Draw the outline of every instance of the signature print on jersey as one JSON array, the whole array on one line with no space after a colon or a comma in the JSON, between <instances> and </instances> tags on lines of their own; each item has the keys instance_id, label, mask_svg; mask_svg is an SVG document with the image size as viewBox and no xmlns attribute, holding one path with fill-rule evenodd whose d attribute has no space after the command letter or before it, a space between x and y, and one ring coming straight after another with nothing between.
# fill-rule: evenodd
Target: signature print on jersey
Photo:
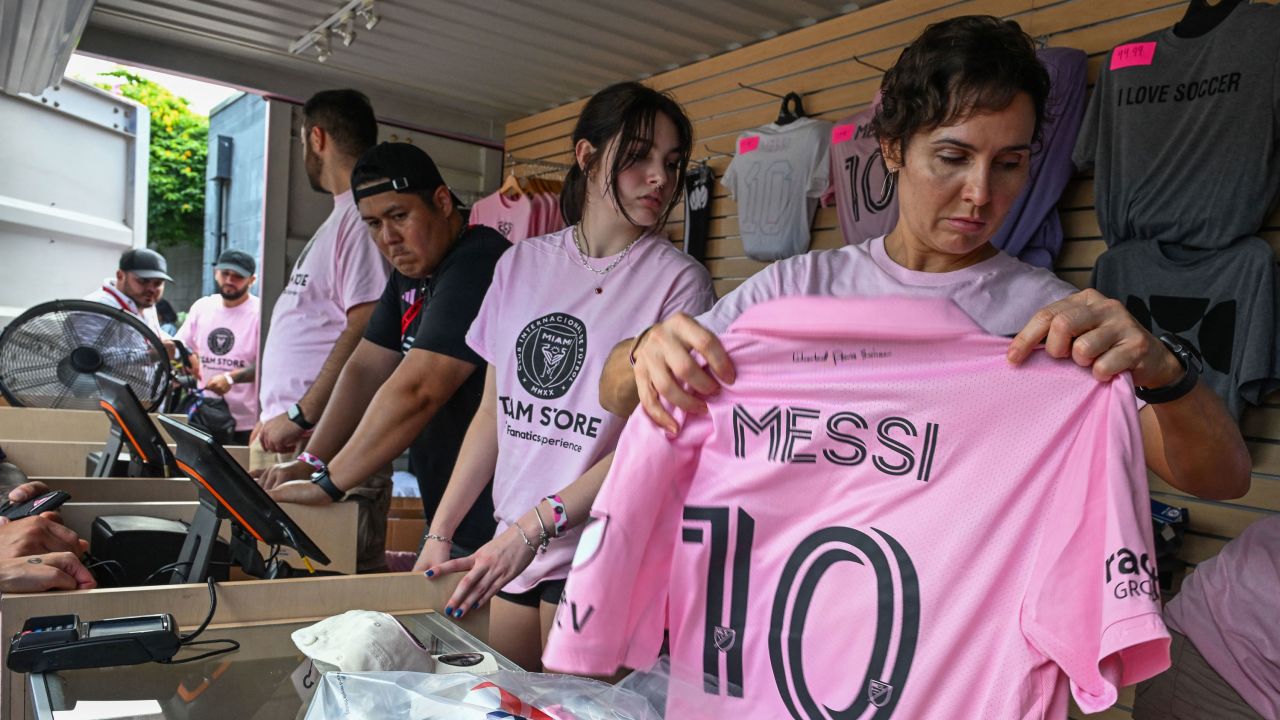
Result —
<instances>
[{"instance_id":1,"label":"signature print on jersey","mask_svg":"<svg viewBox=\"0 0 1280 720\"><path fill-rule=\"evenodd\" d=\"M563 313L553 313L532 321L518 335L516 344L517 378L527 392L540 399L554 399L566 394L582 369L587 349L587 336L585 326L579 318Z\"/></svg>"},{"instance_id":2,"label":"signature print on jersey","mask_svg":"<svg viewBox=\"0 0 1280 720\"><path fill-rule=\"evenodd\" d=\"M235 344L235 337L232 331L225 327L221 327L213 330L208 334L207 339L208 348L214 355L221 356L225 355L233 349Z\"/></svg>"}]
</instances>

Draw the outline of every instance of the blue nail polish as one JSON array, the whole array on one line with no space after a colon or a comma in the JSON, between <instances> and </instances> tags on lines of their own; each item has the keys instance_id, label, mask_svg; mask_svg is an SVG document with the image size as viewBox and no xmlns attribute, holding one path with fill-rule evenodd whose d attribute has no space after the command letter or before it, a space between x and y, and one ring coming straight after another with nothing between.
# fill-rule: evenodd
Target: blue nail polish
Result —
<instances>
[{"instance_id":1,"label":"blue nail polish","mask_svg":"<svg viewBox=\"0 0 1280 720\"><path fill-rule=\"evenodd\" d=\"M480 603L476 602L472 604L472 609L478 609Z\"/></svg>"},{"instance_id":2,"label":"blue nail polish","mask_svg":"<svg viewBox=\"0 0 1280 720\"><path fill-rule=\"evenodd\" d=\"M461 608L456 613L455 617L459 619L463 616L464 612Z\"/></svg>"},{"instance_id":3,"label":"blue nail polish","mask_svg":"<svg viewBox=\"0 0 1280 720\"><path fill-rule=\"evenodd\" d=\"M432 570L427 570L424 574L428 577L433 577L434 575L434 571Z\"/></svg>"},{"instance_id":4,"label":"blue nail polish","mask_svg":"<svg viewBox=\"0 0 1280 720\"><path fill-rule=\"evenodd\" d=\"M446 616L452 616L453 612L453 611L452 607L447 607L445 608L445 612Z\"/></svg>"}]
</instances>

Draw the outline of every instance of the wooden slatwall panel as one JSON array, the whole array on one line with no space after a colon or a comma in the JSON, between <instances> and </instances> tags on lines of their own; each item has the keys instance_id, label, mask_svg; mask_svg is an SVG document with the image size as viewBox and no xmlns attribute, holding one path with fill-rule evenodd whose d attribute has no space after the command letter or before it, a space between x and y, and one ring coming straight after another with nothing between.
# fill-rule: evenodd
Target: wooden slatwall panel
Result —
<instances>
[{"instance_id":1,"label":"wooden slatwall panel","mask_svg":"<svg viewBox=\"0 0 1280 720\"><path fill-rule=\"evenodd\" d=\"M868 105L879 87L880 73L853 60L854 55L881 69L894 63L904 46L930 23L963 14L989 14L1017 20L1028 33L1052 46L1075 47L1089 54L1089 83L1091 90L1107 51L1123 41L1175 24L1185 11L1186 3L1163 0L889 0L884 3L653 77L646 83L676 96L693 120L696 134L695 159L716 155L709 163L722 177L740 132L774 121L778 111L778 100L737 86L741 82L777 93L800 92L810 115L836 121ZM1191 566L1212 556L1253 521L1280 512L1280 397L1277 393L1262 407L1248 410L1241 422L1254 460L1253 489L1243 498L1229 502L1205 501L1189 497L1152 477L1152 497L1191 510L1192 528L1182 554ZM1105 250L1093 205L1093 182L1082 176L1066 187L1059 208L1066 238L1055 271L1067 281L1084 288L1097 257ZM766 264L746 257L738 231L736 204L718 184L711 203L712 216L706 263L722 296ZM507 125L507 151L521 158L571 162L570 133L585 99L512 122ZM837 248L843 243L834 208L820 209L813 225L811 249ZM1270 215L1261 235L1280 252L1280 213ZM1128 718L1133 693L1129 688L1115 708L1094 718ZM683 234L683 208L674 210L668 234L678 245Z\"/></svg>"}]
</instances>

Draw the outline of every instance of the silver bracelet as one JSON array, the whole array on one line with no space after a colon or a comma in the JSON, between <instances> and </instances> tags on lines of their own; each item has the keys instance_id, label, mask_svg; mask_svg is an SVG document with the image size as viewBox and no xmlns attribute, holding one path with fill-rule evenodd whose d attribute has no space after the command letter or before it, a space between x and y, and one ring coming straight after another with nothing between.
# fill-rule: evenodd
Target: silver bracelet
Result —
<instances>
[{"instance_id":1,"label":"silver bracelet","mask_svg":"<svg viewBox=\"0 0 1280 720\"><path fill-rule=\"evenodd\" d=\"M545 553L551 537L547 531L546 527L536 504L534 510L540 529L539 544L541 553Z\"/></svg>"},{"instance_id":2,"label":"silver bracelet","mask_svg":"<svg viewBox=\"0 0 1280 720\"><path fill-rule=\"evenodd\" d=\"M535 556L538 554L538 549L531 541L523 529L517 521L512 524L515 526L527 547Z\"/></svg>"},{"instance_id":3,"label":"silver bracelet","mask_svg":"<svg viewBox=\"0 0 1280 720\"><path fill-rule=\"evenodd\" d=\"M452 545L453 543L452 539L441 535L427 533L424 537L424 543L428 540L436 540L448 544Z\"/></svg>"}]
</instances>

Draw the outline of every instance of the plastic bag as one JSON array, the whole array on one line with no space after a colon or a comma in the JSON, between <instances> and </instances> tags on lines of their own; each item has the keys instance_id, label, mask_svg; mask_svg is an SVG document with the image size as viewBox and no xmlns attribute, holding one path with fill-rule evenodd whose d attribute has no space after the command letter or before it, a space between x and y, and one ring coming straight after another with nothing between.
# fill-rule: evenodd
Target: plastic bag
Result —
<instances>
[{"instance_id":1,"label":"plastic bag","mask_svg":"<svg viewBox=\"0 0 1280 720\"><path fill-rule=\"evenodd\" d=\"M325 673L306 714L306 720L371 720L395 717L413 718L417 720L486 720L491 717L531 720L661 720L662 716L643 698L629 691L598 681L563 675L502 671L484 676L461 673L443 675L411 672ZM510 715L490 715L502 710Z\"/></svg>"}]
</instances>

